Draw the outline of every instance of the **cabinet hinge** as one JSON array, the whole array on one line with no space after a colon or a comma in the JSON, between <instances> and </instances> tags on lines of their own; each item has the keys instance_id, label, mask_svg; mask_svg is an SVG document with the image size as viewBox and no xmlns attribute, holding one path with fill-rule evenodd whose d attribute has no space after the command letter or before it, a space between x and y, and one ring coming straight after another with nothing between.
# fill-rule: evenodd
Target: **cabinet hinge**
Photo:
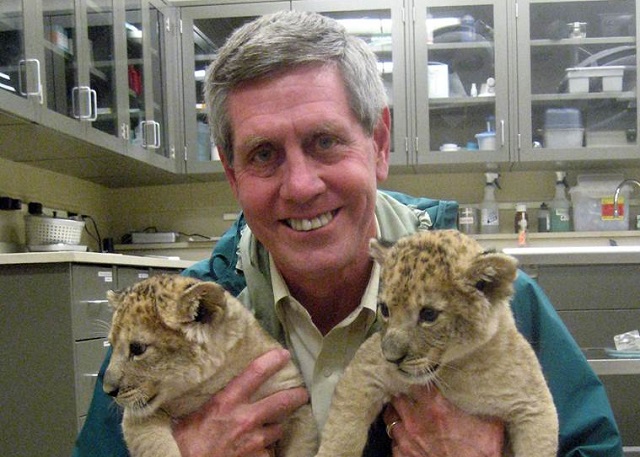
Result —
<instances>
[{"instance_id":1,"label":"cabinet hinge","mask_svg":"<svg viewBox=\"0 0 640 457\"><path fill-rule=\"evenodd\" d=\"M176 158L176 152L175 147L176 146L172 145L170 147L170 158L173 160L177 159Z\"/></svg>"},{"instance_id":2,"label":"cabinet hinge","mask_svg":"<svg viewBox=\"0 0 640 457\"><path fill-rule=\"evenodd\" d=\"M165 18L165 29L167 32L171 32L171 21L169 17Z\"/></svg>"},{"instance_id":3,"label":"cabinet hinge","mask_svg":"<svg viewBox=\"0 0 640 457\"><path fill-rule=\"evenodd\" d=\"M184 160L185 162L188 161L188 149L186 145L184 147Z\"/></svg>"},{"instance_id":4,"label":"cabinet hinge","mask_svg":"<svg viewBox=\"0 0 640 457\"><path fill-rule=\"evenodd\" d=\"M183 32L183 23L182 19L179 19L179 33L182 34Z\"/></svg>"},{"instance_id":5,"label":"cabinet hinge","mask_svg":"<svg viewBox=\"0 0 640 457\"><path fill-rule=\"evenodd\" d=\"M515 3L515 18L517 19L519 16L519 5L517 1Z\"/></svg>"},{"instance_id":6,"label":"cabinet hinge","mask_svg":"<svg viewBox=\"0 0 640 457\"><path fill-rule=\"evenodd\" d=\"M419 137L415 137L414 140L415 149L416 157L419 152Z\"/></svg>"},{"instance_id":7,"label":"cabinet hinge","mask_svg":"<svg viewBox=\"0 0 640 457\"><path fill-rule=\"evenodd\" d=\"M519 133L518 132L517 139L517 146L518 150L521 150L521 138L523 136Z\"/></svg>"}]
</instances>

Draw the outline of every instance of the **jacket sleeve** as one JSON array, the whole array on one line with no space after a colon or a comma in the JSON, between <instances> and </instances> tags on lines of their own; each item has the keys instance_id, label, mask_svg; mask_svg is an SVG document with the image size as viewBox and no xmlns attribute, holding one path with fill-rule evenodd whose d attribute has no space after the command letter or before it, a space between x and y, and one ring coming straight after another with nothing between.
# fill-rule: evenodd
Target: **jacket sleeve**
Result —
<instances>
[{"instance_id":1,"label":"jacket sleeve","mask_svg":"<svg viewBox=\"0 0 640 457\"><path fill-rule=\"evenodd\" d=\"M541 288L526 274L519 272L515 285L515 293L512 303L512 307L518 328L532 345L541 364L558 412L560 428L560 443L558 457L599 457L622 456L622 443L609 401L603 386Z\"/></svg>"}]
</instances>

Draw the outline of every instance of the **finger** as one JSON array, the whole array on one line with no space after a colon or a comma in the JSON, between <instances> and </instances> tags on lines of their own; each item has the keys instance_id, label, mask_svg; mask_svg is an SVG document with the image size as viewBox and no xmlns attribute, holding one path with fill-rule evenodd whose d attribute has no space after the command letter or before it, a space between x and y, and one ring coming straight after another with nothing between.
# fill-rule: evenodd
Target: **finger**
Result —
<instances>
[{"instance_id":1,"label":"finger","mask_svg":"<svg viewBox=\"0 0 640 457\"><path fill-rule=\"evenodd\" d=\"M275 444L283 437L283 429L281 425L277 424L263 426L260 430L253 433L243 439L241 443L237 446L237 454L242 456L253 455L262 455L274 448Z\"/></svg>"},{"instance_id":2,"label":"finger","mask_svg":"<svg viewBox=\"0 0 640 457\"><path fill-rule=\"evenodd\" d=\"M264 382L281 369L289 362L290 358L289 352L283 349L274 349L263 354L252 361L242 373L228 383L228 384L221 392L222 397L227 401L235 402L250 397Z\"/></svg>"},{"instance_id":3,"label":"finger","mask_svg":"<svg viewBox=\"0 0 640 457\"><path fill-rule=\"evenodd\" d=\"M270 395L254 403L256 414L256 418L259 423L264 423L271 424L281 422L287 418L296 410L300 407L308 403L309 399L308 393L306 389L299 387L280 391Z\"/></svg>"}]
</instances>

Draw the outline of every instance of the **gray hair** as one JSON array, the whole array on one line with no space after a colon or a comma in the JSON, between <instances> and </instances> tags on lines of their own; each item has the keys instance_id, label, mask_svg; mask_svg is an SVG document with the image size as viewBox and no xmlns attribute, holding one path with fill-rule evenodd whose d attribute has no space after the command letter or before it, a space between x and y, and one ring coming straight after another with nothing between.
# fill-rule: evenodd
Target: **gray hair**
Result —
<instances>
[{"instance_id":1,"label":"gray hair","mask_svg":"<svg viewBox=\"0 0 640 457\"><path fill-rule=\"evenodd\" d=\"M229 164L233 164L233 150L231 126L227 108L227 98L231 90L243 82L263 78L307 64L320 64L335 63L343 78L350 107L365 132L371 136L386 103L386 94L378 68L376 56L361 39L348 34L346 29L336 21L316 13L293 11L285 11L261 17L237 29L220 49L215 60L208 68L205 81L204 92L213 139L220 153L224 154Z\"/></svg>"}]
</instances>

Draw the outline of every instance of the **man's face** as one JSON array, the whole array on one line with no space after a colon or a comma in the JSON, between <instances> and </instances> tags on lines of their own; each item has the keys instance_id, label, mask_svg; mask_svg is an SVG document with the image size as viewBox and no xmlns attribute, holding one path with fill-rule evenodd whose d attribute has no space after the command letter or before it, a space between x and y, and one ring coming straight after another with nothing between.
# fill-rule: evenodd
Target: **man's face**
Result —
<instances>
[{"instance_id":1,"label":"man's face","mask_svg":"<svg viewBox=\"0 0 640 457\"><path fill-rule=\"evenodd\" d=\"M368 239L376 235L374 211L377 181L385 179L388 172L390 114L386 109L372 137L366 135L349 108L345 89L337 69L331 65L302 67L265 80L244 84L229 95L228 105L233 132L234 164L224 163L227 176L253 233L270 252L277 266L286 275L339 270L368 255Z\"/></svg>"}]
</instances>

